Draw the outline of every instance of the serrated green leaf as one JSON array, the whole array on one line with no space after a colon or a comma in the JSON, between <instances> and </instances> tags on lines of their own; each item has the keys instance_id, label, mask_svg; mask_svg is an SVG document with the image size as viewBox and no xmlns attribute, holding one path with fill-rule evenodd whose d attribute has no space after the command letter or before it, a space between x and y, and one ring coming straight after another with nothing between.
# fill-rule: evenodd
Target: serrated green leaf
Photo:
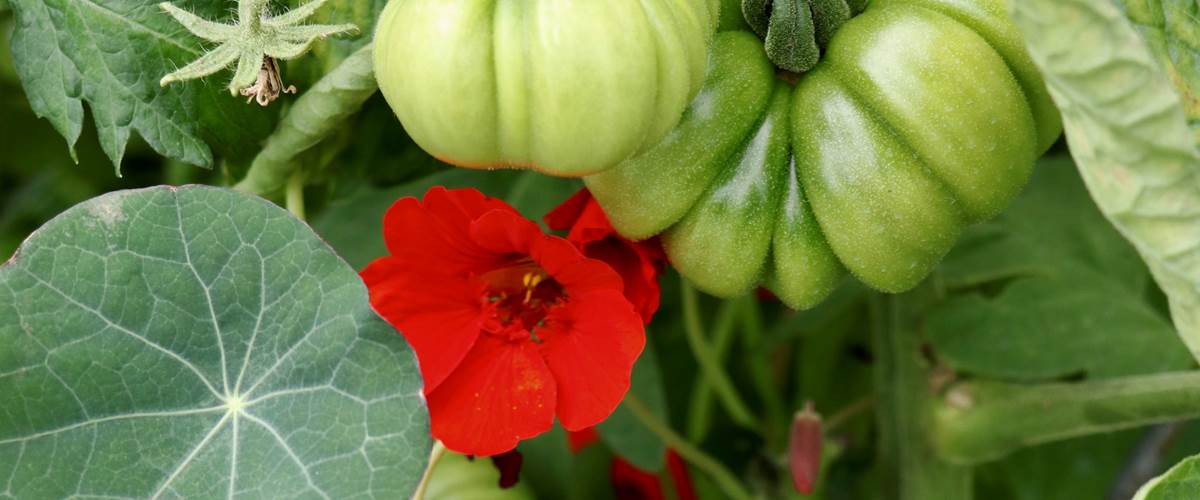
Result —
<instances>
[{"instance_id":1,"label":"serrated green leaf","mask_svg":"<svg viewBox=\"0 0 1200 500\"><path fill-rule=\"evenodd\" d=\"M1011 0L1011 15L1026 39L1031 56L1042 71L1052 97L1063 113L1065 134L1082 176L1098 206L1114 225L1135 246L1168 297L1175 325L1195 358L1200 359L1200 162L1181 100L1149 48L1115 4L1103 0Z\"/></svg>"},{"instance_id":2,"label":"serrated green leaf","mask_svg":"<svg viewBox=\"0 0 1200 500\"><path fill-rule=\"evenodd\" d=\"M611 448L614 453L640 469L650 472L657 472L663 469L667 448L661 439L639 421L632 411L621 405L604 421L599 424L596 428L602 440ZM635 395L662 421L668 421L666 403L657 360L652 343L647 342L645 349L637 361L633 371L630 392Z\"/></svg>"},{"instance_id":3,"label":"serrated green leaf","mask_svg":"<svg viewBox=\"0 0 1200 500\"><path fill-rule=\"evenodd\" d=\"M270 131L275 111L251 108L238 99L230 98L220 85L206 86L198 82L162 88L158 78L201 54L200 42L188 34L152 2L133 0L12 0L18 24L11 45L16 68L34 112L50 121L73 149L84 124L84 101L89 105L104 152L118 169L131 134L136 131L157 153L195 165L211 167L213 156L206 139L228 155L246 155L248 149ZM215 17L225 14L226 4L195 1L181 7Z\"/></svg>"},{"instance_id":4,"label":"serrated green leaf","mask_svg":"<svg viewBox=\"0 0 1200 500\"><path fill-rule=\"evenodd\" d=\"M1189 367L1192 360L1167 319L1146 300L1148 273L1133 247L1122 238L1095 208L1070 161L1056 158L1039 163L1029 187L1004 214L985 224L971 228L945 261L940 271L948 287L1004 287L992 296L977 292L954 297L934 309L926 319L926 331L941 359L954 369L988 377L1015 380L1041 380L1084 374L1092 378L1151 373Z\"/></svg>"},{"instance_id":5,"label":"serrated green leaf","mask_svg":"<svg viewBox=\"0 0 1200 500\"><path fill-rule=\"evenodd\" d=\"M220 188L192 186L113 192L67 210L36 232L0 270L0 419L0 477L7 478L1 498L360 497L404 498L411 494L426 463L430 447L428 423L415 357L399 335L370 309L366 289L355 273L303 224L264 200Z\"/></svg>"},{"instance_id":6,"label":"serrated green leaf","mask_svg":"<svg viewBox=\"0 0 1200 500\"><path fill-rule=\"evenodd\" d=\"M1133 500L1194 500L1200 488L1200 454L1186 459L1174 466L1164 474L1148 482L1138 491Z\"/></svg>"}]
</instances>

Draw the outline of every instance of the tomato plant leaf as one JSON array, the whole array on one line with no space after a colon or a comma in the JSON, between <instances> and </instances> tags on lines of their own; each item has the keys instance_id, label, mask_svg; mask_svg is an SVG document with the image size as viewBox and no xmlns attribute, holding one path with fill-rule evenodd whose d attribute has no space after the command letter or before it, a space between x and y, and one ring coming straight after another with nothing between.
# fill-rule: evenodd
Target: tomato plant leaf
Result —
<instances>
[{"instance_id":1,"label":"tomato plant leaf","mask_svg":"<svg viewBox=\"0 0 1200 500\"><path fill-rule=\"evenodd\" d=\"M1063 114L1066 137L1084 180L1101 211L1139 251L1167 296L1177 330L1196 358L1200 359L1200 164L1182 101L1150 49L1114 3L1085 0L1012 0L1011 14L1024 35L1034 63L1042 70L1053 99Z\"/></svg>"},{"instance_id":2,"label":"tomato plant leaf","mask_svg":"<svg viewBox=\"0 0 1200 500\"><path fill-rule=\"evenodd\" d=\"M1195 498L1196 492L1200 490L1200 454L1186 459L1174 466L1164 474L1153 479L1147 483L1138 491L1132 500L1190 500Z\"/></svg>"},{"instance_id":3,"label":"tomato plant leaf","mask_svg":"<svg viewBox=\"0 0 1200 500\"><path fill-rule=\"evenodd\" d=\"M1121 0L1127 15L1146 40L1159 62L1182 97L1186 112L1196 137L1200 140L1200 22L1200 6L1193 0Z\"/></svg>"},{"instance_id":4,"label":"tomato plant leaf","mask_svg":"<svg viewBox=\"0 0 1200 500\"><path fill-rule=\"evenodd\" d=\"M970 228L941 266L943 280L950 289L966 288L975 292L955 297L931 311L925 328L940 358L955 370L1010 380L1040 380L1083 374L1094 378L1149 373L1189 367L1191 359L1166 317L1145 300L1149 276L1137 253L1094 207L1070 160L1055 158L1039 163L1030 186L1009 209L992 221Z\"/></svg>"},{"instance_id":5,"label":"tomato plant leaf","mask_svg":"<svg viewBox=\"0 0 1200 500\"><path fill-rule=\"evenodd\" d=\"M355 273L302 223L265 200L217 187L175 187L112 192L71 208L35 232L0 271L0 387L0 477L7 478L2 494L19 498L118 497L408 497L422 474L430 448L427 417L415 358L400 335L370 309L366 289Z\"/></svg>"},{"instance_id":6,"label":"tomato plant leaf","mask_svg":"<svg viewBox=\"0 0 1200 500\"><path fill-rule=\"evenodd\" d=\"M230 98L221 86L205 86L197 82L163 88L158 83L159 78L203 53L200 44L152 2L129 0L12 0L17 22L12 44L14 63L34 112L50 121L73 149L83 127L85 100L89 105L103 150L118 170L132 132L136 131L157 153L199 166L211 167L213 155L206 140L225 154L240 156L249 154L257 141L270 132L274 111L257 110L236 99ZM186 2L179 7L213 18L228 14L220 2Z\"/></svg>"}]
</instances>

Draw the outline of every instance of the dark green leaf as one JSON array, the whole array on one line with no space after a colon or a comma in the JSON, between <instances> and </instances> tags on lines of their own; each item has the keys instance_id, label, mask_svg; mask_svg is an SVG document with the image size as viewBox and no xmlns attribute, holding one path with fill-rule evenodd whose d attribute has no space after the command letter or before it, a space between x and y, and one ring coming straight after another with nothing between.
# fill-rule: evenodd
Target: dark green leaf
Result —
<instances>
[{"instance_id":1,"label":"dark green leaf","mask_svg":"<svg viewBox=\"0 0 1200 500\"><path fill-rule=\"evenodd\" d=\"M1140 431L1133 430L1118 433L1104 434L1037 446L1021 450L1002 460L982 466L977 473L977 500L986 500L1105 499L1136 446Z\"/></svg>"},{"instance_id":2,"label":"dark green leaf","mask_svg":"<svg viewBox=\"0 0 1200 500\"><path fill-rule=\"evenodd\" d=\"M610 417L597 426L597 431L604 442L611 448L614 453L640 469L650 472L656 472L662 470L665 461L666 445L651 431L643 425L631 411L622 405L618 407ZM652 344L647 342L645 349L635 365L632 377L632 386L630 392L638 397L662 421L668 421L666 404L656 356Z\"/></svg>"},{"instance_id":3,"label":"dark green leaf","mask_svg":"<svg viewBox=\"0 0 1200 500\"><path fill-rule=\"evenodd\" d=\"M961 244L947 258L943 267L945 282L952 287L985 286L991 280L1006 280L996 296L974 293L952 299L934 310L926 320L926 329L940 357L954 369L986 376L1017 380L1041 380L1085 373L1092 378L1139 374L1186 368L1191 359L1166 319L1145 298L1148 274L1135 252L1095 209L1070 162L1056 159L1039 163L1033 182L1009 210L991 222L968 231Z\"/></svg>"},{"instance_id":4,"label":"dark green leaf","mask_svg":"<svg viewBox=\"0 0 1200 500\"><path fill-rule=\"evenodd\" d=\"M355 273L303 224L264 200L218 188L194 186L113 192L69 209L36 232L0 271L0 386L0 477L8 477L5 493L15 498L116 497L406 497L412 493L430 451L428 424L415 358L400 336L370 309L366 289Z\"/></svg>"},{"instance_id":5,"label":"dark green leaf","mask_svg":"<svg viewBox=\"0 0 1200 500\"><path fill-rule=\"evenodd\" d=\"M245 156L270 129L276 108L262 109L229 96L223 85L206 85L196 82L160 88L159 78L201 54L202 46L152 2L133 0L13 0L18 25L11 46L17 70L34 111L51 122L72 149L81 132L84 119L83 102L88 102L104 151L118 170L132 132L136 131L157 153L200 166L211 166L213 156L206 139L226 155ZM220 2L191 1L180 6L211 18L227 15L227 6Z\"/></svg>"}]
</instances>

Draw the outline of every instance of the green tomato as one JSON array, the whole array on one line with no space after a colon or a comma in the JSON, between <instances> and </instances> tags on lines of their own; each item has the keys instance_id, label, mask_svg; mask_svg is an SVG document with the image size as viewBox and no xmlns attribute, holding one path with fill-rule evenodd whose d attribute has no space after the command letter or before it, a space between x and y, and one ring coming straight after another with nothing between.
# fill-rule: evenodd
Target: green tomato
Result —
<instances>
[{"instance_id":1,"label":"green tomato","mask_svg":"<svg viewBox=\"0 0 1200 500\"><path fill-rule=\"evenodd\" d=\"M1034 161L1060 134L1059 115L1006 12L1005 0L873 0L866 11L840 26L813 70L785 82L764 55L762 42L734 20L722 17L722 27L732 29L717 34L706 83L677 128L653 149L585 181L621 233L635 239L660 234L673 265L701 289L723 297L741 293L762 282L791 307L808 308L826 297L847 270L869 286L892 293L910 289L925 277L955 243L963 227L988 218L1002 210L1027 182Z\"/></svg>"},{"instance_id":2,"label":"green tomato","mask_svg":"<svg viewBox=\"0 0 1200 500\"><path fill-rule=\"evenodd\" d=\"M432 471L424 498L428 500L534 500L534 495L525 482L521 481L506 490L499 487L500 474L489 457L478 457L473 460L454 452L447 452L439 461Z\"/></svg>"},{"instance_id":3,"label":"green tomato","mask_svg":"<svg viewBox=\"0 0 1200 500\"><path fill-rule=\"evenodd\" d=\"M674 127L703 82L710 41L717 22L718 0L533 0L511 1L481 0L391 0L381 14L374 42L376 75L381 91L413 140L435 157L452 164L471 168L529 167L554 175L577 176L599 172L655 144Z\"/></svg>"}]
</instances>

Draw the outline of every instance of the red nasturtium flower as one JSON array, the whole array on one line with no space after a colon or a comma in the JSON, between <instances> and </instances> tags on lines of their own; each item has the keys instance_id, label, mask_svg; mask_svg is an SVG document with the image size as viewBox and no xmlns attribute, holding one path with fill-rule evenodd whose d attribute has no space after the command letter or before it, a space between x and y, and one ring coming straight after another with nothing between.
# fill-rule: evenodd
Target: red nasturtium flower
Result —
<instances>
[{"instance_id":1,"label":"red nasturtium flower","mask_svg":"<svg viewBox=\"0 0 1200 500\"><path fill-rule=\"evenodd\" d=\"M546 215L543 220L549 228L558 231L568 231L567 240L574 244L588 257L601 260L609 264L622 278L627 296L647 325L659 306L660 292L658 277L667 261L657 237L642 241L631 241L617 234L606 215L585 187Z\"/></svg>"},{"instance_id":2,"label":"red nasturtium flower","mask_svg":"<svg viewBox=\"0 0 1200 500\"><path fill-rule=\"evenodd\" d=\"M612 412L629 389L631 368L645 345L644 326L622 291L621 277L606 263L586 257L565 239L544 234L537 225L500 200L489 198L472 189L449 190L434 186L421 201L411 197L398 200L384 216L384 237L391 255L375 260L362 272L374 308L402 332L418 356L430 410L432 435L454 451L487 457L513 449L519 441L549 430L555 415L568 431L596 425Z\"/></svg>"}]
</instances>

